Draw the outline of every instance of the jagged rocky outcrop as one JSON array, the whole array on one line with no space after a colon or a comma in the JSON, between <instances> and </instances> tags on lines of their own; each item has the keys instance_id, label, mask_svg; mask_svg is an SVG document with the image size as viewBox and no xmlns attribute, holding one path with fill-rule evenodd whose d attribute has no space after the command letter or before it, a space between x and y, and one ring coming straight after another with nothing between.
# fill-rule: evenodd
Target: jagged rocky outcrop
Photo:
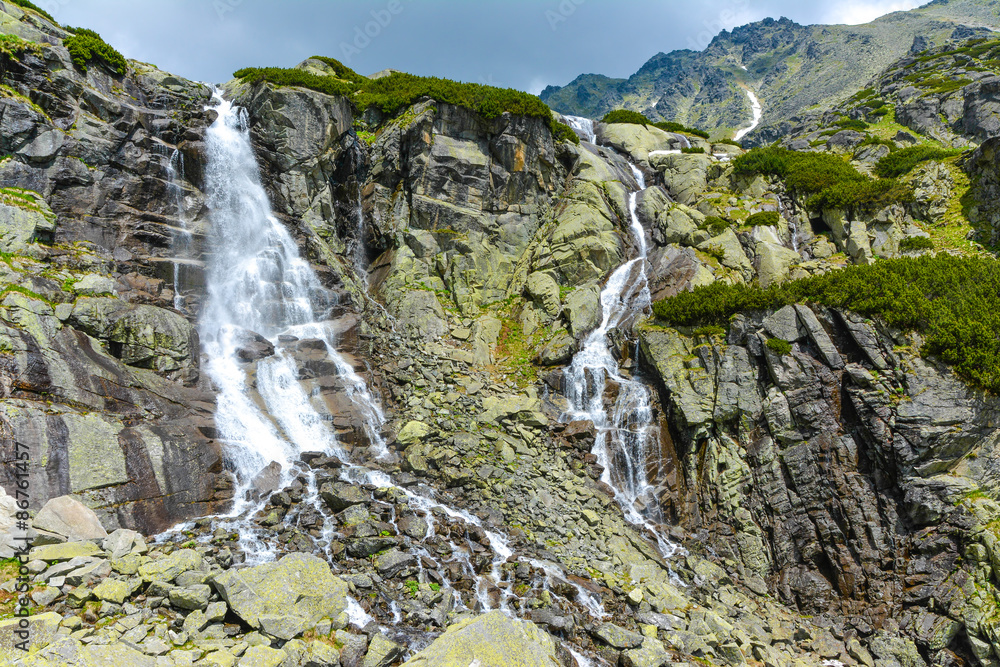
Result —
<instances>
[{"instance_id":1,"label":"jagged rocky outcrop","mask_svg":"<svg viewBox=\"0 0 1000 667\"><path fill-rule=\"evenodd\" d=\"M724 338L705 338L647 325L641 331L643 357L659 384L665 412L663 439L670 466L684 472L661 492L685 527L703 536L707 548L736 565L741 577L767 587L777 598L805 613L824 615L840 632L866 637L895 626L915 641L922 654L940 664L953 660L952 653L991 665L993 579L983 567L992 538L988 526L994 503L977 499L980 489L991 489L996 476L996 399L970 390L946 368L915 356L919 341L847 312L788 305L780 311L736 317ZM779 354L764 343L773 338L793 343L789 354Z\"/></svg>"}]
</instances>

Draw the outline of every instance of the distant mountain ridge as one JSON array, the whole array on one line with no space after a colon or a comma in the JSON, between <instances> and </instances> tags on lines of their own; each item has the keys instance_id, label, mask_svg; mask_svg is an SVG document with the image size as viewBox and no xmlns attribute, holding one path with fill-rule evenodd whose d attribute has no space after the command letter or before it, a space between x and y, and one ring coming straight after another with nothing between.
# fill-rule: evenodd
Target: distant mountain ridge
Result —
<instances>
[{"instance_id":1,"label":"distant mountain ridge","mask_svg":"<svg viewBox=\"0 0 1000 667\"><path fill-rule=\"evenodd\" d=\"M720 33L704 51L679 50L655 55L628 79L616 79L597 74L583 74L565 87L547 87L540 97L559 113L598 118L614 108L633 109L657 120L672 120L711 131L715 137L728 136L751 122L751 105L745 90L755 91L764 106L762 125L747 137L748 142L773 133L772 127L808 110L833 106L862 89L869 80L899 58L910 52L1000 29L1000 4L991 0L936 0L915 10L891 13L865 25L801 25L786 18L770 18Z\"/></svg>"}]
</instances>

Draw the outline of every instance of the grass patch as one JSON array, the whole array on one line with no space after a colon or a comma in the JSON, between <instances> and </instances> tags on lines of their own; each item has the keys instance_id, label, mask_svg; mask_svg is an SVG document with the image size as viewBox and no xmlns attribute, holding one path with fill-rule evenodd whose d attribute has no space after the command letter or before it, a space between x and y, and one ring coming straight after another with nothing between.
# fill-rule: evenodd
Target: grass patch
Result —
<instances>
[{"instance_id":1,"label":"grass patch","mask_svg":"<svg viewBox=\"0 0 1000 667\"><path fill-rule=\"evenodd\" d=\"M712 237L717 236L730 227L730 223L726 220L718 216L707 216L700 226L700 228L709 232Z\"/></svg>"},{"instance_id":2,"label":"grass patch","mask_svg":"<svg viewBox=\"0 0 1000 667\"><path fill-rule=\"evenodd\" d=\"M887 325L904 330L921 332L925 340L920 352L924 356L934 356L951 365L968 384L995 394L1000 392L1000 310L995 307L996 295L1000 290L1000 261L985 257L957 257L941 253L913 258L887 259L871 265L855 266L763 289L755 285L727 285L716 283L655 303L655 315L668 325L685 326L725 325L731 316L740 312L776 309L790 304L812 302L853 311L865 316L881 318Z\"/></svg>"},{"instance_id":3,"label":"grass patch","mask_svg":"<svg viewBox=\"0 0 1000 667\"><path fill-rule=\"evenodd\" d=\"M684 154L705 154L706 150L702 147L685 147L680 150Z\"/></svg>"},{"instance_id":4,"label":"grass patch","mask_svg":"<svg viewBox=\"0 0 1000 667\"><path fill-rule=\"evenodd\" d=\"M7 57L16 57L28 51L37 55L41 53L41 45L12 34L0 34L0 54Z\"/></svg>"},{"instance_id":5,"label":"grass patch","mask_svg":"<svg viewBox=\"0 0 1000 667\"><path fill-rule=\"evenodd\" d=\"M895 178L906 174L913 170L921 162L933 160L942 160L962 154L960 149L945 149L930 145L916 145L895 151L879 160L874 170L877 175L886 178Z\"/></svg>"},{"instance_id":6,"label":"grass patch","mask_svg":"<svg viewBox=\"0 0 1000 667\"><path fill-rule=\"evenodd\" d=\"M86 72L89 64L96 62L105 66L111 71L119 75L124 75L127 69L127 62L121 53L106 43L100 35L94 31L83 28L67 28L75 34L63 40L63 45L68 49L73 62L81 71Z\"/></svg>"}]
</instances>

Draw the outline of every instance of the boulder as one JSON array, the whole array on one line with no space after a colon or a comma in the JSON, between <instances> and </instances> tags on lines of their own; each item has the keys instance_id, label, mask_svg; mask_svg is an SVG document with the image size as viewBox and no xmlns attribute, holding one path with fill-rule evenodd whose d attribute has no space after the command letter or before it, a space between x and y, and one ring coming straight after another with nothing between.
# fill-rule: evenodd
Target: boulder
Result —
<instances>
[{"instance_id":1,"label":"boulder","mask_svg":"<svg viewBox=\"0 0 1000 667\"><path fill-rule=\"evenodd\" d=\"M600 291L597 286L590 286L585 288L577 289L568 296L564 308L564 313L569 325L570 333L578 340L594 329L600 324L602 313L600 301Z\"/></svg>"},{"instance_id":2,"label":"boulder","mask_svg":"<svg viewBox=\"0 0 1000 667\"><path fill-rule=\"evenodd\" d=\"M550 274L542 272L534 272L527 277L526 289L531 299L550 317L558 316L561 306L560 290L557 282Z\"/></svg>"},{"instance_id":3,"label":"boulder","mask_svg":"<svg viewBox=\"0 0 1000 667\"><path fill-rule=\"evenodd\" d=\"M253 628L266 631L265 626L282 639L291 639L288 634L294 631L296 635L324 619L336 620L347 608L347 584L333 575L327 563L311 554L291 553L275 562L247 568L228 570L215 577L212 583L233 612Z\"/></svg>"},{"instance_id":4,"label":"boulder","mask_svg":"<svg viewBox=\"0 0 1000 667\"><path fill-rule=\"evenodd\" d=\"M37 207L32 207L0 204L0 251L11 253L24 253L30 244L36 242L39 238L50 234L55 228L55 216L42 201L38 200ZM8 201L15 202L21 201L20 198L7 198ZM35 193L28 193L29 197Z\"/></svg>"},{"instance_id":5,"label":"boulder","mask_svg":"<svg viewBox=\"0 0 1000 667\"><path fill-rule=\"evenodd\" d=\"M107 538L108 534L102 525L95 512L71 496L61 496L50 500L45 504L33 520L32 525L35 529L60 536L69 541L97 540Z\"/></svg>"},{"instance_id":6,"label":"boulder","mask_svg":"<svg viewBox=\"0 0 1000 667\"><path fill-rule=\"evenodd\" d=\"M91 542L73 542L67 543L44 545L33 548L30 553L31 559L45 561L50 563L68 561L82 557L92 557L101 555L102 551L97 545Z\"/></svg>"},{"instance_id":7,"label":"boulder","mask_svg":"<svg viewBox=\"0 0 1000 667\"><path fill-rule=\"evenodd\" d=\"M334 482L322 485L320 489L320 495L330 508L335 512L339 512L351 506L366 503L371 500L370 496L365 490L358 486L340 482Z\"/></svg>"},{"instance_id":8,"label":"boulder","mask_svg":"<svg viewBox=\"0 0 1000 667\"><path fill-rule=\"evenodd\" d=\"M404 667L468 667L472 663L482 667L558 667L562 664L557 657L557 648L554 638L531 622L510 618L499 611L492 611L484 615L462 621L451 626L429 646L404 663Z\"/></svg>"},{"instance_id":9,"label":"boulder","mask_svg":"<svg viewBox=\"0 0 1000 667\"><path fill-rule=\"evenodd\" d=\"M783 282L787 279L790 268L802 260L797 252L779 245L765 241L760 241L756 244L755 251L757 259L757 269L761 287L765 287Z\"/></svg>"},{"instance_id":10,"label":"boulder","mask_svg":"<svg viewBox=\"0 0 1000 667\"><path fill-rule=\"evenodd\" d=\"M144 581L156 581L171 582L184 572L201 569L203 565L203 559L196 551L189 549L181 549L161 558L147 562L140 566L138 573Z\"/></svg>"}]
</instances>

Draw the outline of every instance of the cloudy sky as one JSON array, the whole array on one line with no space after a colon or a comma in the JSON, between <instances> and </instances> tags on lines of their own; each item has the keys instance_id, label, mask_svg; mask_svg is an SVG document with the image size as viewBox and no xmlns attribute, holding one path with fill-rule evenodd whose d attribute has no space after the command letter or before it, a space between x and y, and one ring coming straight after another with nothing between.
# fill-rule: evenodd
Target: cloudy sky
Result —
<instances>
[{"instance_id":1,"label":"cloudy sky","mask_svg":"<svg viewBox=\"0 0 1000 667\"><path fill-rule=\"evenodd\" d=\"M292 66L313 54L334 56L364 74L389 68L468 81L513 87L538 92L547 84L564 85L581 73L599 73L619 77L629 76L657 52L683 48L702 49L717 31L764 18L786 16L800 23L862 23L889 12L919 6L923 2L908 0L560 0L161 0L154 3L132 0L33 0L62 23L94 29L126 55L189 78L210 82L227 81L235 69L250 65Z\"/></svg>"}]
</instances>

